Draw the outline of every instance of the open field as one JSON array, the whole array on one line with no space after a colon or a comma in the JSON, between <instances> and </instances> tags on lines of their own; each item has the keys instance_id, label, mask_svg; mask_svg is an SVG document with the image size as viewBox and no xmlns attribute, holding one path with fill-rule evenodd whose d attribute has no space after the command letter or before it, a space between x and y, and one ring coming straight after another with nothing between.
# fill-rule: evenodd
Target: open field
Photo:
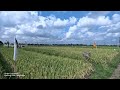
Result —
<instances>
[{"instance_id":1,"label":"open field","mask_svg":"<svg viewBox=\"0 0 120 90\"><path fill-rule=\"evenodd\" d=\"M120 54L118 48L115 47L98 47L97 49L93 49L90 47L87 48L87 47L69 46L39 46L41 47L27 46L29 47L20 48L18 49L17 66L17 72L23 75L25 75L25 77L20 77L23 79L65 79L63 78L72 79L82 79L86 78L95 79L100 79L109 78L112 74L115 69L120 62ZM0 71L1 77L2 79L3 77L1 73L4 73L1 71L8 72L13 72L14 63L13 58L13 48L1 47L3 48L0 48L1 55L0 58ZM82 54L85 50L86 51L91 53L91 59L88 61L86 61ZM3 63L3 60L7 61L5 62L7 63ZM7 67L8 65L8 68L4 68L2 67ZM10 69L10 66L12 70L8 70ZM5 64L8 63L7 65Z\"/></svg>"}]
</instances>

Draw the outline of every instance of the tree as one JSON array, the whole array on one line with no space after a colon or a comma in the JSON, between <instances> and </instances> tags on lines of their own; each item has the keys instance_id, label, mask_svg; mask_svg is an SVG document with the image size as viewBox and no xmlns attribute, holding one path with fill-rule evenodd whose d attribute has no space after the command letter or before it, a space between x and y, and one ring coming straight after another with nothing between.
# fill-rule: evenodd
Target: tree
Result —
<instances>
[{"instance_id":1,"label":"tree","mask_svg":"<svg viewBox=\"0 0 120 90\"><path fill-rule=\"evenodd\" d=\"M4 42L0 41L0 45L3 45L3 43Z\"/></svg>"}]
</instances>

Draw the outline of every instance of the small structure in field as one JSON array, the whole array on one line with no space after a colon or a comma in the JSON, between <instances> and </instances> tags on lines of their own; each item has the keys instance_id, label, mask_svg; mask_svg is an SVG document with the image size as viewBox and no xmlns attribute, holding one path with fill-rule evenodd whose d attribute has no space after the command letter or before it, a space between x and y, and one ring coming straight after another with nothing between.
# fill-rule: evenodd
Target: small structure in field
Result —
<instances>
[{"instance_id":1,"label":"small structure in field","mask_svg":"<svg viewBox=\"0 0 120 90\"><path fill-rule=\"evenodd\" d=\"M83 52L83 54L82 52L83 56L86 60L90 60L91 54L90 52Z\"/></svg>"}]
</instances>

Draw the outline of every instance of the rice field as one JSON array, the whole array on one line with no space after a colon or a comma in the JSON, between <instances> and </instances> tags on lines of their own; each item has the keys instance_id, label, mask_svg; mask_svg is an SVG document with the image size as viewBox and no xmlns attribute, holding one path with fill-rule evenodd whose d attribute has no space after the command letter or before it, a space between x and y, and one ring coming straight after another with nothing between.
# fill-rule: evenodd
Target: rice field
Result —
<instances>
[{"instance_id":1,"label":"rice field","mask_svg":"<svg viewBox=\"0 0 120 90\"><path fill-rule=\"evenodd\" d=\"M110 77L110 76L119 63L120 61L119 56L119 52L116 47L116 50L112 49L114 48L99 48L95 49L89 48L84 48L72 46L73 47L67 46L69 47L59 46L42 46L38 47L30 46L32 47L27 46L29 47L19 48L18 51L18 55L16 64L17 70L18 73L26 76L22 77L19 78L23 79L83 79L87 78L94 79L99 79L106 78ZM14 64L13 57L13 48L2 47L0 50L1 54L4 58L4 61L5 59L7 63L8 62L12 69L11 71L13 71ZM82 53L85 51L89 51L91 54L91 58L88 62L82 55ZM3 66L0 64L0 69L2 73L1 67ZM1 61L3 58L0 58ZM10 72L9 70L8 72Z\"/></svg>"}]
</instances>

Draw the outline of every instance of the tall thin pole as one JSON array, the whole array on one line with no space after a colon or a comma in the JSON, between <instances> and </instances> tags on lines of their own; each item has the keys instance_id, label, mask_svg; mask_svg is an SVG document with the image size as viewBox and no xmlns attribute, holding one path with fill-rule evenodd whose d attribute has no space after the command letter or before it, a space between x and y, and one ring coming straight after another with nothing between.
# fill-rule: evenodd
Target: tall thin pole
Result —
<instances>
[{"instance_id":1,"label":"tall thin pole","mask_svg":"<svg viewBox=\"0 0 120 90\"><path fill-rule=\"evenodd\" d=\"M16 73L17 72L16 61L14 61L14 72Z\"/></svg>"}]
</instances>

